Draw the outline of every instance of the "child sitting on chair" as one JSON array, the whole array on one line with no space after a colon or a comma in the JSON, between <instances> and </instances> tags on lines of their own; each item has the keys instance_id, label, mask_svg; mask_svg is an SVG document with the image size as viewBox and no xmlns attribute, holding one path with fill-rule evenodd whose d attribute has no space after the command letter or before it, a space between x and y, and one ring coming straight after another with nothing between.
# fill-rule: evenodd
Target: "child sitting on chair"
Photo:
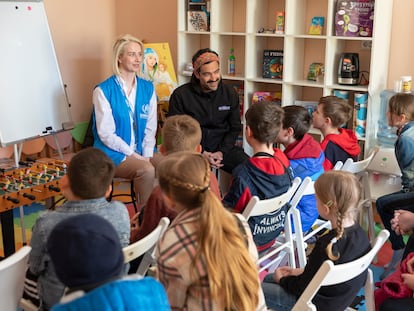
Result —
<instances>
[{"instance_id":1,"label":"child sitting on chair","mask_svg":"<svg viewBox=\"0 0 414 311\"><path fill-rule=\"evenodd\" d=\"M307 109L302 106L292 105L283 107L284 113L283 125L277 137L277 142L282 144L285 148L284 152L289 160L295 177L299 177L303 180L309 176L314 182L324 171L322 166L325 159L324 153L319 144L308 132L311 125L311 117ZM300 212L303 233L309 231L312 225L319 216L316 205L315 194L308 195L304 195L298 204L297 207Z\"/></svg>"},{"instance_id":2,"label":"child sitting on chair","mask_svg":"<svg viewBox=\"0 0 414 311\"><path fill-rule=\"evenodd\" d=\"M390 241L392 245L393 255L391 261L387 266L380 278L383 279L399 265L404 251L405 244L402 236L395 233L391 228L391 221L394 216L394 210L406 210L414 212L414 207L413 203L414 199L414 94L396 94L389 99L387 115L389 125L398 128L397 133L397 139L395 143L395 155L402 174L401 180L402 182L402 190L379 197L376 202L376 208L386 229L390 231Z\"/></svg>"},{"instance_id":3,"label":"child sitting on chair","mask_svg":"<svg viewBox=\"0 0 414 311\"><path fill-rule=\"evenodd\" d=\"M267 306L278 311L291 310L314 276L324 261L330 259L336 264L340 264L352 261L366 254L370 249L370 244L367 235L355 220L359 209L361 186L356 177L351 173L343 171L328 171L321 175L315 182L315 192L317 200L317 207L320 215L331 222L332 228L327 234L319 237L304 269L300 268L280 267L274 273L266 276L262 285L266 300ZM367 273L366 272L351 280L334 286L321 287L313 300L317 310L345 310L352 302L358 292L365 282Z\"/></svg>"},{"instance_id":4,"label":"child sitting on chair","mask_svg":"<svg viewBox=\"0 0 414 311\"><path fill-rule=\"evenodd\" d=\"M293 177L289 161L285 154L279 149L273 146L281 128L284 113L281 107L271 102L265 101L261 101L251 106L245 114L246 122L246 140L253 149L253 156L233 170L233 178L228 192L223 199L223 205L238 213L242 213L250 200L254 196L258 196L261 200L275 197L284 193L288 190L292 183ZM283 226L275 226L274 215L269 214L267 215L250 217L248 221L253 234L254 239L259 252L265 251L271 247Z\"/></svg>"},{"instance_id":5,"label":"child sitting on chair","mask_svg":"<svg viewBox=\"0 0 414 311\"><path fill-rule=\"evenodd\" d=\"M154 279L148 277L144 278L138 275L123 277L124 263L124 256L117 232L110 222L97 215L85 213L61 221L53 229L47 242L47 248L57 276L67 289L59 304L52 307L52 311L98 311L107 310L166 311L170 310L168 300L164 289L161 284Z\"/></svg>"},{"instance_id":6,"label":"child sitting on chair","mask_svg":"<svg viewBox=\"0 0 414 311\"><path fill-rule=\"evenodd\" d=\"M159 148L161 154L154 157L153 163L156 168L159 163L166 156L175 152L182 151L188 151L201 152L201 129L199 124L195 119L188 115L176 115L167 118L162 129L162 143ZM176 214L173 210L169 209L162 198L161 191L157 184L154 188L144 208L141 212L140 218L142 219L141 224L131 234L131 243L143 238L156 228L161 218L165 216L173 220ZM211 177L211 189L220 199L220 192L217 179L212 172ZM135 214L135 219L139 216Z\"/></svg>"},{"instance_id":7,"label":"child sitting on chair","mask_svg":"<svg viewBox=\"0 0 414 311\"><path fill-rule=\"evenodd\" d=\"M320 145L325 154L325 160L323 166L325 171L331 170L338 161L342 161L344 163L349 157L356 161L360 152L360 147L355 133L351 130L340 127L345 124L352 116L353 108L348 104L346 100L333 96L326 96L320 98L317 108L312 115L314 128L319 129L324 138Z\"/></svg>"},{"instance_id":8,"label":"child sitting on chair","mask_svg":"<svg viewBox=\"0 0 414 311\"><path fill-rule=\"evenodd\" d=\"M172 310L266 310L256 265L257 253L249 228L244 218L240 215L234 215L225 209L216 195L211 192L210 187L211 168L207 159L199 153L185 152L176 152L166 157L157 167L157 175L164 199L178 214L157 244L157 250L156 254L159 279L166 289Z\"/></svg>"},{"instance_id":9,"label":"child sitting on chair","mask_svg":"<svg viewBox=\"0 0 414 311\"><path fill-rule=\"evenodd\" d=\"M54 226L64 219L85 213L92 213L100 215L112 223L118 233L122 247L129 245L130 229L130 221L128 211L125 205L118 201L107 202L106 198L111 190L111 183L114 176L115 167L111 159L102 151L96 148L87 148L79 152L73 157L68 166L67 173L60 181L62 192L67 200L64 204L53 211L47 211L39 215L33 227L30 244L32 248L29 258L26 276L25 289L24 297L30 299L33 303L38 304L40 299L40 310L48 310L60 299L63 294L65 286L58 280L48 253L46 242Z\"/></svg>"}]
</instances>

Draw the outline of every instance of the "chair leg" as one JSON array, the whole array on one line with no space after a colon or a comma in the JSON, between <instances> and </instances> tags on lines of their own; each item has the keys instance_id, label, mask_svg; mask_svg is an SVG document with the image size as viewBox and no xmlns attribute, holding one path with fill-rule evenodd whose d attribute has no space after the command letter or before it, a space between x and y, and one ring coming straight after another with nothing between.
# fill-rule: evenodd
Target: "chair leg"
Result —
<instances>
[{"instance_id":1,"label":"chair leg","mask_svg":"<svg viewBox=\"0 0 414 311\"><path fill-rule=\"evenodd\" d=\"M22 206L19 207L20 216L20 220L22 235L22 246L27 245L26 234L24 218L24 207Z\"/></svg>"},{"instance_id":2,"label":"chair leg","mask_svg":"<svg viewBox=\"0 0 414 311\"><path fill-rule=\"evenodd\" d=\"M130 190L131 198L134 208L135 213L138 213L137 199L136 194L134 188L134 184L133 180L131 180L130 185Z\"/></svg>"}]
</instances>

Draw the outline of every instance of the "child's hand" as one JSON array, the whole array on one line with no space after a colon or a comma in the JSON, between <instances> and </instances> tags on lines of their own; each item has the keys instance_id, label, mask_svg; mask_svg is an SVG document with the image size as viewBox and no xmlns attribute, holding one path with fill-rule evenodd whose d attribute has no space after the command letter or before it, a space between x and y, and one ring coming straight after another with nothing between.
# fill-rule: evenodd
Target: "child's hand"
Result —
<instances>
[{"instance_id":1,"label":"child's hand","mask_svg":"<svg viewBox=\"0 0 414 311\"><path fill-rule=\"evenodd\" d=\"M404 273L402 273L401 276L403 280L403 281L410 289L414 290L414 274Z\"/></svg>"},{"instance_id":2,"label":"child's hand","mask_svg":"<svg viewBox=\"0 0 414 311\"><path fill-rule=\"evenodd\" d=\"M396 210L394 213L394 217L391 222L392 226L394 224L396 233L399 234L404 234L410 230L414 227L414 213L406 210Z\"/></svg>"},{"instance_id":3,"label":"child's hand","mask_svg":"<svg viewBox=\"0 0 414 311\"><path fill-rule=\"evenodd\" d=\"M304 269L300 268L293 268L286 266L282 267L281 267L276 270L273 277L276 282L279 283L279 282L282 277L291 276L295 276L299 275L303 273Z\"/></svg>"},{"instance_id":4,"label":"child's hand","mask_svg":"<svg viewBox=\"0 0 414 311\"><path fill-rule=\"evenodd\" d=\"M284 267L280 267L275 270L273 277L276 282L279 283L281 278L284 277L289 276L291 273L292 268L287 266L282 266Z\"/></svg>"},{"instance_id":5,"label":"child's hand","mask_svg":"<svg viewBox=\"0 0 414 311\"><path fill-rule=\"evenodd\" d=\"M412 257L408 260L407 260L406 264L407 268L407 272L411 274L414 274L414 256Z\"/></svg>"}]
</instances>

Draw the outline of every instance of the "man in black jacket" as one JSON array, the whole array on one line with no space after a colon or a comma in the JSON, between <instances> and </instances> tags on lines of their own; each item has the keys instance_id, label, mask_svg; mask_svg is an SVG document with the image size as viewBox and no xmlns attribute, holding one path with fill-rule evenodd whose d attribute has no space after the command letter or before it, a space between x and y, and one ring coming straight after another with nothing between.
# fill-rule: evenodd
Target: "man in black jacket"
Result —
<instances>
[{"instance_id":1,"label":"man in black jacket","mask_svg":"<svg viewBox=\"0 0 414 311\"><path fill-rule=\"evenodd\" d=\"M220 62L218 54L210 49L202 49L195 53L192 59L193 67L193 74L190 82L179 87L172 93L169 103L169 116L180 114L186 114L191 116L199 122L202 129L202 139L201 144L203 148L203 153L209 160L210 164L214 167L220 168L229 173L239 164L245 161L248 157L241 147L235 146L236 139L242 131L240 116L240 109L238 95L232 87L223 83L221 79Z\"/></svg>"}]
</instances>

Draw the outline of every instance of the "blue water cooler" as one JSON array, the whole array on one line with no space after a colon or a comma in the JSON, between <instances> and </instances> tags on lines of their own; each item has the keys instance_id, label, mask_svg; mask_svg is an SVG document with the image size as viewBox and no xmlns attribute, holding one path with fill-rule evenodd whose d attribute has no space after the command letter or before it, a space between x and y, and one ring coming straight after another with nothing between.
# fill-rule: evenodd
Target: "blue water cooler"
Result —
<instances>
[{"instance_id":1,"label":"blue water cooler","mask_svg":"<svg viewBox=\"0 0 414 311\"><path fill-rule=\"evenodd\" d=\"M392 90L383 90L380 95L380 112L378 122L377 140L377 144L384 147L393 147L397 137L396 134L397 129L388 125L387 115L386 114L388 110L388 105L389 99L397 93Z\"/></svg>"}]
</instances>

